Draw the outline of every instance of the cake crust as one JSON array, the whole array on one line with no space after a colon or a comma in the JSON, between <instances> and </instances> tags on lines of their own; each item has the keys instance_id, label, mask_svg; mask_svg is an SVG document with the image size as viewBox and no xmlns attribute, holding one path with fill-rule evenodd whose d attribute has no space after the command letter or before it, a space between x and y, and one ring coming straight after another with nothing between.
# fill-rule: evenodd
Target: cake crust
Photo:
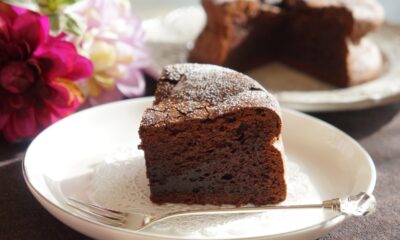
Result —
<instances>
[{"instance_id":1,"label":"cake crust","mask_svg":"<svg viewBox=\"0 0 400 240\"><path fill-rule=\"evenodd\" d=\"M154 104L151 108L147 109L143 116L141 126L163 126L186 120L195 119L212 119L224 114L234 111L240 108L251 107L267 108L273 110L280 116L279 105L275 98L264 89L260 84L249 77L236 71L218 66L206 64L177 64L164 67L157 85Z\"/></svg>"}]
</instances>

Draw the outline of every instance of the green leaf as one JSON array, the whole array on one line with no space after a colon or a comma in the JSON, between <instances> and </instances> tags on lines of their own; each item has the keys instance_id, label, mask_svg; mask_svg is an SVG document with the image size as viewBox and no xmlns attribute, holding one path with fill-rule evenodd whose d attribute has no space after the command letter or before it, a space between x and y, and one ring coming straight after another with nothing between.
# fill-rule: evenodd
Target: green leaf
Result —
<instances>
[{"instance_id":1,"label":"green leaf","mask_svg":"<svg viewBox=\"0 0 400 240\"><path fill-rule=\"evenodd\" d=\"M82 0L59 0L61 4L68 5L74 4Z\"/></svg>"},{"instance_id":2,"label":"green leaf","mask_svg":"<svg viewBox=\"0 0 400 240\"><path fill-rule=\"evenodd\" d=\"M64 30L75 35L80 36L83 32L83 30L76 20L71 16L67 14L64 14L63 16L64 26Z\"/></svg>"},{"instance_id":3,"label":"green leaf","mask_svg":"<svg viewBox=\"0 0 400 240\"><path fill-rule=\"evenodd\" d=\"M66 5L71 5L81 0L37 0L37 3L40 9L45 13L54 13L61 12Z\"/></svg>"}]
</instances>

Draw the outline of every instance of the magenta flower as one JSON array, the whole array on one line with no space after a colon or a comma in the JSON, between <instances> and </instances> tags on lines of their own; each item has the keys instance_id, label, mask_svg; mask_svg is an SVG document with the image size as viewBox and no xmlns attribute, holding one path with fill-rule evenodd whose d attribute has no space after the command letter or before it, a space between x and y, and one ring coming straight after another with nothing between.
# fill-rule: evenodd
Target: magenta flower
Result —
<instances>
[{"instance_id":1,"label":"magenta flower","mask_svg":"<svg viewBox=\"0 0 400 240\"><path fill-rule=\"evenodd\" d=\"M73 81L90 76L92 72L91 62L78 54L73 44L65 41L60 37L49 36L49 23L48 18L27 10L5 4L0 2L0 130L8 141L12 142L33 137L46 127L76 110L81 100L80 93Z\"/></svg>"}]
</instances>

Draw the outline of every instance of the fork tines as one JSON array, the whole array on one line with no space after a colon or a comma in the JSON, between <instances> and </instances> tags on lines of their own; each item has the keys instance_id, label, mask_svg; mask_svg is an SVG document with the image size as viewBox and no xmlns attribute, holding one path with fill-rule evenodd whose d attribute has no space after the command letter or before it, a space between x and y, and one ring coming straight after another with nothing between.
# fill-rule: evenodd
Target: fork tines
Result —
<instances>
[{"instance_id":1,"label":"fork tines","mask_svg":"<svg viewBox=\"0 0 400 240\"><path fill-rule=\"evenodd\" d=\"M121 226L125 223L127 218L126 214L118 211L112 210L94 205L89 203L84 203L75 199L69 197L67 202L66 200L67 205L68 205L79 212L80 213L94 220L102 223L105 224L116 226Z\"/></svg>"}]
</instances>

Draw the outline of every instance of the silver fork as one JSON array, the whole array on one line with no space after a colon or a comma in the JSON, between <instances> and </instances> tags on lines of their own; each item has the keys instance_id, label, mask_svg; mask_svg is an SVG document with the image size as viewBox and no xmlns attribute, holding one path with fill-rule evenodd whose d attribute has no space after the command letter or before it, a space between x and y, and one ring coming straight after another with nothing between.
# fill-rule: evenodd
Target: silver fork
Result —
<instances>
[{"instance_id":1,"label":"silver fork","mask_svg":"<svg viewBox=\"0 0 400 240\"><path fill-rule=\"evenodd\" d=\"M371 214L375 209L376 201L373 195L362 192L358 194L343 198L337 198L324 201L318 204L292 205L269 205L257 207L223 208L219 209L199 210L181 211L173 212L159 216L154 216L136 212L123 212L109 209L80 201L72 198L68 198L67 204L78 212L82 216L103 224L135 230L140 230L156 222L171 218L184 216L203 215L228 214L249 213L257 213L269 210L286 209L303 209L318 208L331 210L352 216L365 216Z\"/></svg>"}]
</instances>

